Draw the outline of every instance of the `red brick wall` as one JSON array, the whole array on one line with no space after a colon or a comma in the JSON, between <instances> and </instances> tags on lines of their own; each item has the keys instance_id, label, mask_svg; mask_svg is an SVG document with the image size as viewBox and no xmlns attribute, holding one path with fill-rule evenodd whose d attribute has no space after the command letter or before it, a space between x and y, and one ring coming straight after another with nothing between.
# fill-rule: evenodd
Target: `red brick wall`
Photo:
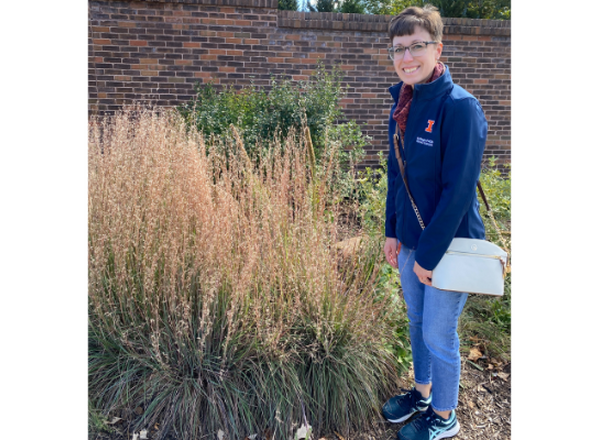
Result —
<instances>
[{"instance_id":1,"label":"red brick wall","mask_svg":"<svg viewBox=\"0 0 600 440\"><path fill-rule=\"evenodd\" d=\"M272 74L299 79L307 79L321 58L326 65L339 64L345 74L344 85L348 87L347 96L342 103L346 117L357 121L364 132L373 138L364 164L377 164L377 151L387 151L387 122L392 101L387 89L398 81L386 52L388 44L387 25L391 17L353 14L309 13L276 10L278 0L208 0L114 1L89 1L89 114L108 114L134 101L151 102L160 106L174 106L187 101L193 96L193 84L198 81L240 87L251 84L268 85ZM495 155L502 162L510 162L510 41L510 22L445 18L443 61L449 66L453 79L479 99L490 123L485 156Z\"/></svg>"}]
</instances>

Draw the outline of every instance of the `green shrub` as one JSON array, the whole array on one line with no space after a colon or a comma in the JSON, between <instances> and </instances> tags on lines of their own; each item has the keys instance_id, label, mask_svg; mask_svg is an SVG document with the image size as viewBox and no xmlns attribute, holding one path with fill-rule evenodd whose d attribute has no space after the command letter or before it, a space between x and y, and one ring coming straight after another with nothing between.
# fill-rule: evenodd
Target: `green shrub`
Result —
<instances>
[{"instance_id":1,"label":"green shrub","mask_svg":"<svg viewBox=\"0 0 600 440\"><path fill-rule=\"evenodd\" d=\"M272 429L276 438L292 438L300 423L309 422L315 435L364 429L377 419L381 404L398 385L397 362L389 347L394 344L394 330L390 324L399 320L391 296L377 292L381 260L381 243L365 240L362 251L349 261L341 260L333 246L337 241L338 211L326 184L331 168L310 166L307 140L299 134L266 145L260 155L250 159L235 128L232 139L219 139L219 148L208 147L202 135L186 125L176 114L142 111L93 122L89 133L89 394L96 418L113 416L116 410L144 409L133 430L159 425L158 439L171 430L182 438L215 438L220 429L232 440Z\"/></svg>"},{"instance_id":2,"label":"green shrub","mask_svg":"<svg viewBox=\"0 0 600 440\"><path fill-rule=\"evenodd\" d=\"M356 197L358 205L358 219L363 229L371 236L376 237L383 242L385 239L385 217L387 190L387 156L380 152L379 155L379 168L375 169L368 167L359 173Z\"/></svg>"},{"instance_id":3,"label":"green shrub","mask_svg":"<svg viewBox=\"0 0 600 440\"><path fill-rule=\"evenodd\" d=\"M373 169L369 167L359 173L356 196L358 207L358 220L364 233L372 242L379 243L381 263L378 281L380 295L389 295L394 311L393 316L396 321L389 323L394 329L394 337L388 345L388 349L392 352L398 363L399 374L405 371L409 368L412 360L406 306L399 294L401 290L400 282L397 270L385 262L385 258L382 251L385 240L385 215L387 191L387 156L379 152L379 169Z\"/></svg>"},{"instance_id":4,"label":"green shrub","mask_svg":"<svg viewBox=\"0 0 600 440\"><path fill-rule=\"evenodd\" d=\"M509 170L504 177L496 165L496 157L491 157L488 161L487 165L483 170L480 177L480 181L496 222L508 246L510 246L511 197L511 173ZM481 198L480 199L480 212L485 224L488 239L503 247L505 247L501 240ZM510 168L510 163L506 167Z\"/></svg>"},{"instance_id":5,"label":"green shrub","mask_svg":"<svg viewBox=\"0 0 600 440\"><path fill-rule=\"evenodd\" d=\"M238 91L227 87L218 92L212 83L204 85L197 83L195 87L196 96L192 101L178 108L189 126L194 126L199 132L222 137L232 135L230 130L231 124L240 130L246 150L251 158L256 158L271 142L275 137L281 142L291 133L302 133L305 126L309 128L314 148L315 156L318 167L328 162L327 151L335 156L333 182L340 185L343 190L340 196L347 197L353 189L354 166L361 161L364 154L364 147L368 141L354 121L344 122L340 102L344 95L344 91L341 85L343 74L337 66L328 71L320 63L314 73L305 81L280 80L272 79L269 90L261 89L253 85Z\"/></svg>"}]
</instances>

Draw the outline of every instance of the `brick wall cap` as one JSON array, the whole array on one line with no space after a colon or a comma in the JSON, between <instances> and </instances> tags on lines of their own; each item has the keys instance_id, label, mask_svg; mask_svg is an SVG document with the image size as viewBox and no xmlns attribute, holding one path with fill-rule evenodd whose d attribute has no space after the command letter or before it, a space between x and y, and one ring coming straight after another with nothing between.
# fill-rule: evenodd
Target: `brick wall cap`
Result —
<instances>
[{"instance_id":1,"label":"brick wall cap","mask_svg":"<svg viewBox=\"0 0 600 440\"><path fill-rule=\"evenodd\" d=\"M351 14L343 13L321 12L278 11L278 27L302 29L318 29L347 30L369 32L387 32L388 26L393 16L389 15ZM470 34L502 36L509 36L511 23L507 20L491 20L460 18L444 18L444 34Z\"/></svg>"},{"instance_id":2,"label":"brick wall cap","mask_svg":"<svg viewBox=\"0 0 600 440\"><path fill-rule=\"evenodd\" d=\"M194 4L214 6L234 6L270 9L276 10L278 5L278 0L136 0L137 2L144 3L190 4ZM131 1L123 0L103 0L107 2L129 4Z\"/></svg>"}]
</instances>

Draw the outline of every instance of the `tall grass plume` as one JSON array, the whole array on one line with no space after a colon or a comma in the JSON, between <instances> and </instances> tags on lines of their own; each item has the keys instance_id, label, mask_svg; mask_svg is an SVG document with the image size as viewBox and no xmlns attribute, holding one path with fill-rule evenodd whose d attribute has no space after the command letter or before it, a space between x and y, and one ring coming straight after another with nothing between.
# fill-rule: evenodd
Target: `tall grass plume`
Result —
<instances>
[{"instance_id":1,"label":"tall grass plume","mask_svg":"<svg viewBox=\"0 0 600 440\"><path fill-rule=\"evenodd\" d=\"M302 422L310 423L314 435L335 431L345 433L365 427L377 419L381 402L397 385L396 362L388 347L393 336L390 298L375 291L381 256L380 243L366 241L352 259L340 259L336 251L338 212L335 195L320 194L313 186L327 178L328 166L316 167L310 161L305 133L290 133L284 141L274 140L255 161L249 158L240 135L218 137L219 148L207 144L203 135L189 128L176 113L139 108L91 121L89 133L89 394L94 406L107 415L121 409L143 408L137 429L158 426L158 439L173 430L183 438L216 438L219 429L231 440L268 430L278 439L289 439Z\"/></svg>"}]
</instances>

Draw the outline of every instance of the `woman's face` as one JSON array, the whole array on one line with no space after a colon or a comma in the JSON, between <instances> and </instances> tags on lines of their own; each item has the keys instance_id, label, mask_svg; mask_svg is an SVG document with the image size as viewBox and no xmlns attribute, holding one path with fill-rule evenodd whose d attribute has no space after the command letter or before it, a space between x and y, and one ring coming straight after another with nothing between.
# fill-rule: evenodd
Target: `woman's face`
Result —
<instances>
[{"instance_id":1,"label":"woman's face","mask_svg":"<svg viewBox=\"0 0 600 440\"><path fill-rule=\"evenodd\" d=\"M401 80L405 83L411 85L423 83L427 81L431 76L439 58L441 56L443 44L439 43L436 44L428 44L422 52L418 55L413 55L406 49L403 56L396 56L393 62L396 72ZM392 41L394 47L399 46L407 47L418 42L428 42L433 40L430 34L420 26L416 26L415 31L412 35L398 36L394 37Z\"/></svg>"}]
</instances>

